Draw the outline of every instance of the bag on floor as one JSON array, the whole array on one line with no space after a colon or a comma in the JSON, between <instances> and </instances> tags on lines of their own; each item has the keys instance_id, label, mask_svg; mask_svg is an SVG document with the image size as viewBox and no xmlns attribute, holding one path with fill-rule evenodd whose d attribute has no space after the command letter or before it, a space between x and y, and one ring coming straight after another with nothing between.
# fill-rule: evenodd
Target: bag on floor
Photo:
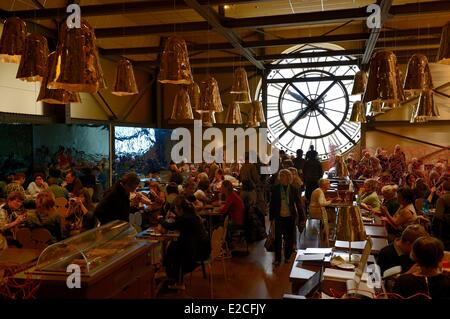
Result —
<instances>
[{"instance_id":1,"label":"bag on floor","mask_svg":"<svg viewBox=\"0 0 450 319\"><path fill-rule=\"evenodd\" d=\"M274 222L271 222L271 223L268 236L267 237L265 243L265 249L269 252L275 252L275 237Z\"/></svg>"}]
</instances>

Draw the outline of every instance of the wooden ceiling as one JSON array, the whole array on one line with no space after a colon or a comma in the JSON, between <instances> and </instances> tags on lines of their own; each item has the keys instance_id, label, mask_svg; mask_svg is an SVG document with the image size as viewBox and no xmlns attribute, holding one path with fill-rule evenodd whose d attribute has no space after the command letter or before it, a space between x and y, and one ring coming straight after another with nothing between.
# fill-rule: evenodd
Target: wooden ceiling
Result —
<instances>
[{"instance_id":1,"label":"wooden ceiling","mask_svg":"<svg viewBox=\"0 0 450 319\"><path fill-rule=\"evenodd\" d=\"M373 51L382 48L394 50L402 63L414 52L424 52L433 62L438 47L442 26L450 20L450 0L378 0L384 11L384 24L380 32L366 28L366 19L369 15L365 8L376 0L132 0L128 1L118 0L1 0L0 5L0 17L17 16L27 21L31 31L41 32L50 37L56 38L57 27L66 16L65 9L69 3L80 3L82 14L95 28L101 55L113 58L123 55L139 64L154 68L158 67L158 59L165 37L177 34L187 41L194 70L222 70L241 64L253 69L265 69L267 63L280 58L283 51L294 45L327 42L338 44L345 49L347 54L357 57L360 64L365 64Z\"/></svg>"}]
</instances>

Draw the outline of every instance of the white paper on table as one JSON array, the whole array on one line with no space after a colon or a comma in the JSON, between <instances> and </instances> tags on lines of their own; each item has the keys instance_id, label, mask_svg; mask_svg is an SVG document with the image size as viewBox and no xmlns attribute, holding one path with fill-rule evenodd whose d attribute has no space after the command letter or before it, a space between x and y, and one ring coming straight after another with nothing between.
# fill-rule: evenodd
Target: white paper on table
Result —
<instances>
[{"instance_id":1,"label":"white paper on table","mask_svg":"<svg viewBox=\"0 0 450 319\"><path fill-rule=\"evenodd\" d=\"M331 254L333 248L307 248L306 250L306 254Z\"/></svg>"},{"instance_id":2,"label":"white paper on table","mask_svg":"<svg viewBox=\"0 0 450 319\"><path fill-rule=\"evenodd\" d=\"M323 261L325 256L325 254L300 254L296 259L296 261Z\"/></svg>"}]
</instances>

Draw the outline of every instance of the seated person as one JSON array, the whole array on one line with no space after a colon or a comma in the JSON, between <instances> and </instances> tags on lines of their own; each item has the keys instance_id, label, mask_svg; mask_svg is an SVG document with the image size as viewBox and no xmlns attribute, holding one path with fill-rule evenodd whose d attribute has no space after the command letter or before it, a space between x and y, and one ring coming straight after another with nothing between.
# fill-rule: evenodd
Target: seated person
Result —
<instances>
[{"instance_id":1,"label":"seated person","mask_svg":"<svg viewBox=\"0 0 450 319\"><path fill-rule=\"evenodd\" d=\"M208 197L210 185L209 180L202 180L198 183L197 188L197 189L194 194L194 195L196 198L204 203L205 203L208 201Z\"/></svg>"},{"instance_id":2,"label":"seated person","mask_svg":"<svg viewBox=\"0 0 450 319\"><path fill-rule=\"evenodd\" d=\"M57 212L55 208L55 198L52 192L46 190L41 192L37 195L36 202L36 209L28 213L24 225L29 228L44 228L48 230L52 236L54 242L62 240L63 236L63 224L61 216Z\"/></svg>"},{"instance_id":3,"label":"seated person","mask_svg":"<svg viewBox=\"0 0 450 319\"><path fill-rule=\"evenodd\" d=\"M206 260L210 254L211 250L211 243L208 235L199 216L195 214L195 209L192 204L188 202L184 196L180 195L174 201L174 215L171 211L168 215L173 217L172 221L165 221L161 222L160 227L161 231L168 230L178 230L180 233L178 240L170 242L164 261L165 270L169 279L176 283L181 283L183 274L193 271L198 264L198 261Z\"/></svg>"},{"instance_id":4,"label":"seated person","mask_svg":"<svg viewBox=\"0 0 450 319\"><path fill-rule=\"evenodd\" d=\"M374 179L367 179L364 183L364 191L362 195L361 194L360 202L361 208L372 211L376 211L376 212L380 211L381 203L376 191L377 189L377 184L378 182Z\"/></svg>"},{"instance_id":5,"label":"seated person","mask_svg":"<svg viewBox=\"0 0 450 319\"><path fill-rule=\"evenodd\" d=\"M440 195L436 203L436 209L432 223L431 227L433 236L435 236L441 240L444 244L445 250L450 250L450 181L445 181L443 184L443 189L444 193Z\"/></svg>"},{"instance_id":6,"label":"seated person","mask_svg":"<svg viewBox=\"0 0 450 319\"><path fill-rule=\"evenodd\" d=\"M41 173L36 173L34 176L34 182L31 182L29 185L27 189L28 193L34 198L36 198L38 193L49 188L48 184L44 181L44 175Z\"/></svg>"},{"instance_id":7,"label":"seated person","mask_svg":"<svg viewBox=\"0 0 450 319\"><path fill-rule=\"evenodd\" d=\"M380 267L381 273L382 274L388 269L397 266L402 266L402 273L408 271L414 263L410 256L413 244L417 238L428 235L428 234L423 226L418 224L416 224L407 226L402 233L401 237L396 239L390 244L382 249L378 254L377 263Z\"/></svg>"},{"instance_id":8,"label":"seated person","mask_svg":"<svg viewBox=\"0 0 450 319\"><path fill-rule=\"evenodd\" d=\"M48 180L48 190L49 190L54 194L55 198L68 198L68 193L67 189L59 185L58 184L58 179L54 177L50 177Z\"/></svg>"},{"instance_id":9,"label":"seated person","mask_svg":"<svg viewBox=\"0 0 450 319\"><path fill-rule=\"evenodd\" d=\"M169 165L170 175L169 182L173 182L177 184L177 185L181 185L183 182L183 175L182 177L181 172L178 168L175 162L171 161Z\"/></svg>"},{"instance_id":10,"label":"seated person","mask_svg":"<svg viewBox=\"0 0 450 319\"><path fill-rule=\"evenodd\" d=\"M384 206L388 209L389 214L394 215L400 206L397 196L397 186L395 185L386 185L382 187L383 205Z\"/></svg>"},{"instance_id":11,"label":"seated person","mask_svg":"<svg viewBox=\"0 0 450 319\"><path fill-rule=\"evenodd\" d=\"M94 207L92 203L90 193L87 188L83 188L80 192L79 197L74 197L69 200L69 208L65 219L67 232L71 235L73 235L86 230L94 228L96 224L96 221L94 215Z\"/></svg>"},{"instance_id":12,"label":"seated person","mask_svg":"<svg viewBox=\"0 0 450 319\"><path fill-rule=\"evenodd\" d=\"M227 241L231 250L232 237L239 229L243 229L245 225L245 207L243 202L240 196L234 191L232 183L226 180L222 184L221 191L223 195L227 198L224 204L220 209L221 212L229 216L229 221L227 233Z\"/></svg>"},{"instance_id":13,"label":"seated person","mask_svg":"<svg viewBox=\"0 0 450 319\"><path fill-rule=\"evenodd\" d=\"M188 180L184 185L183 190L183 194L190 203L195 206L196 211L198 211L202 209L203 205L203 203L195 197L196 185L194 181Z\"/></svg>"},{"instance_id":14,"label":"seated person","mask_svg":"<svg viewBox=\"0 0 450 319\"><path fill-rule=\"evenodd\" d=\"M224 177L222 169L217 169L215 173L215 176L211 184L212 190L218 192L222 191L221 190L223 180L224 182Z\"/></svg>"},{"instance_id":15,"label":"seated person","mask_svg":"<svg viewBox=\"0 0 450 319\"><path fill-rule=\"evenodd\" d=\"M390 234L394 235L398 235L410 224L416 221L417 215L414 206L414 193L412 189L408 188L400 188L398 192L398 198L400 205L399 209L391 216L387 210L387 208L383 206L380 213L382 215L381 219L386 222L387 229Z\"/></svg>"},{"instance_id":16,"label":"seated person","mask_svg":"<svg viewBox=\"0 0 450 319\"><path fill-rule=\"evenodd\" d=\"M173 183L169 183L166 188L166 203L170 205L172 204L175 199L179 194L178 188L177 184Z\"/></svg>"},{"instance_id":17,"label":"seated person","mask_svg":"<svg viewBox=\"0 0 450 319\"><path fill-rule=\"evenodd\" d=\"M310 218L315 219L322 219L323 209L328 206L333 202L331 201L327 201L325 197L325 193L330 187L330 181L327 179L319 179L319 188L317 188L312 192L311 197L309 208L309 214Z\"/></svg>"},{"instance_id":18,"label":"seated person","mask_svg":"<svg viewBox=\"0 0 450 319\"><path fill-rule=\"evenodd\" d=\"M6 198L11 192L21 192L26 199L25 189L24 191L23 185L25 181L26 177L24 173L19 172L15 174L11 183L7 184L5 190L6 194Z\"/></svg>"},{"instance_id":19,"label":"seated person","mask_svg":"<svg viewBox=\"0 0 450 319\"><path fill-rule=\"evenodd\" d=\"M166 199L165 197L165 193L160 191L159 183L157 182L152 181L149 186L149 192L147 196L150 200L161 205L163 205L164 204Z\"/></svg>"},{"instance_id":20,"label":"seated person","mask_svg":"<svg viewBox=\"0 0 450 319\"><path fill-rule=\"evenodd\" d=\"M13 229L20 224L25 220L26 216L25 214L17 214L19 213L25 199L25 198L21 192L10 192L5 203L0 206L0 237L3 237L3 241L7 240L1 244L2 240L0 240L0 250L12 245L16 246L21 247L19 243L14 239Z\"/></svg>"},{"instance_id":21,"label":"seated person","mask_svg":"<svg viewBox=\"0 0 450 319\"><path fill-rule=\"evenodd\" d=\"M74 171L70 170L66 173L65 180L62 184L63 187L68 191L69 195L71 194L74 196L78 196L83 186L79 178L75 176L75 175Z\"/></svg>"},{"instance_id":22,"label":"seated person","mask_svg":"<svg viewBox=\"0 0 450 319\"><path fill-rule=\"evenodd\" d=\"M444 256L444 248L442 243L439 239L429 236L418 238L414 243L412 249L412 257L416 263L407 274L401 275L396 281L393 288L393 292L398 294L406 298L413 296L420 293L428 296L434 299L450 299L450 275L442 272L441 264Z\"/></svg>"}]
</instances>

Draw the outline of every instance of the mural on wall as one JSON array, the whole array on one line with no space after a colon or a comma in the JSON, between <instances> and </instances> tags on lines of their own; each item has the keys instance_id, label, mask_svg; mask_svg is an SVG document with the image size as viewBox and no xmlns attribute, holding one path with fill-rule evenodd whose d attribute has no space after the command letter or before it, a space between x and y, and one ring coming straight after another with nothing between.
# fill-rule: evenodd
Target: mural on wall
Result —
<instances>
[{"instance_id":1,"label":"mural on wall","mask_svg":"<svg viewBox=\"0 0 450 319\"><path fill-rule=\"evenodd\" d=\"M172 131L167 129L138 128L136 127L121 127L117 126L115 129L115 149L114 170L113 179L116 180L125 173L130 171L134 171L138 174L147 176L153 173L157 173L162 169L167 168L170 161L170 152L174 142L170 138Z\"/></svg>"},{"instance_id":2,"label":"mural on wall","mask_svg":"<svg viewBox=\"0 0 450 319\"><path fill-rule=\"evenodd\" d=\"M19 124L0 124L0 136L2 137L0 141L0 180L4 180L9 175L18 172L23 172L27 174L31 171L32 167L33 155L32 147L33 133L31 125Z\"/></svg>"}]
</instances>

